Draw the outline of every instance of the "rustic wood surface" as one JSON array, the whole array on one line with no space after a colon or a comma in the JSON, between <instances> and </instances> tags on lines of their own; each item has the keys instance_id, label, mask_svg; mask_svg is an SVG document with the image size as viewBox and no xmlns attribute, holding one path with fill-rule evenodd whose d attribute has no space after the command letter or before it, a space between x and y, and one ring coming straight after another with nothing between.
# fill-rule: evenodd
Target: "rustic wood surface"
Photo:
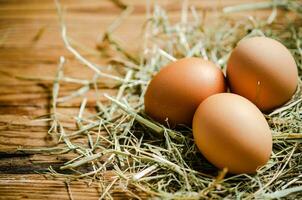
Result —
<instances>
[{"instance_id":1,"label":"rustic wood surface","mask_svg":"<svg viewBox=\"0 0 302 200\"><path fill-rule=\"evenodd\" d=\"M95 184L89 185L84 181L75 181L69 184L61 180L46 179L43 174L50 165L56 170L67 159L68 155L60 156L50 156L30 154L21 154L14 151L20 146L28 148L33 147L43 147L55 145L56 141L47 134L49 123L32 120L48 113L52 86L50 81L30 81L17 79L18 76L39 77L54 77L59 57L63 55L69 60L64 73L72 77L85 78L90 77L94 74L88 69L79 64L74 58L64 47L59 31L59 24L54 2L50 0L0 0L0 199L69 199L71 192L74 199L97 199L103 191ZM69 35L76 41L92 49L96 50L97 39L120 13L121 9L111 1L107 0L65 0L61 2L66 11L65 17ZM139 47L141 35L141 28L145 20L145 0L129 0L123 2L134 7L133 13L127 17L114 33L114 35L125 49L134 54L139 51ZM217 10L224 6L247 2L241 0L214 1L210 0L192 0L188 3L195 5L200 13L207 12L209 16L214 15ZM181 7L181 1L173 0L167 1L151 1L151 3L157 2L167 9L172 19L178 20ZM77 99L60 105L58 110L62 113L77 113L81 99ZM102 64L106 62L105 58L83 50L84 55L97 63ZM93 96L88 93L88 112L94 112ZM126 199L128 194L117 189L112 196L117 198ZM60 94L67 94L74 86L65 84L61 89ZM75 127L70 120L66 119L63 123L72 131ZM270 11L251 11L259 16L268 16ZM115 93L115 89L102 89L100 92ZM110 171L105 180L110 183ZM240 17L242 14L235 14Z\"/></svg>"}]
</instances>

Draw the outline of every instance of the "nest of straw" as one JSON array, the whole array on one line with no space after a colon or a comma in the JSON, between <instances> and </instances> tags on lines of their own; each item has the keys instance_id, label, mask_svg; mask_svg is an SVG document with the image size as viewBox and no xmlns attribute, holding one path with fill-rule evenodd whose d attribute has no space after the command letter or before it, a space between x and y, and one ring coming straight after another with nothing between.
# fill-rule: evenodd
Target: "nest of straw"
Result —
<instances>
[{"instance_id":1,"label":"nest of straw","mask_svg":"<svg viewBox=\"0 0 302 200\"><path fill-rule=\"evenodd\" d=\"M141 192L151 198L172 199L181 199L226 198L230 199L277 198L285 197L295 199L302 198L302 159L301 155L302 127L302 106L301 89L299 88L291 101L282 107L265 116L270 126L273 137L273 150L272 155L268 163L253 175L242 174L236 175L229 175L226 170L219 171L204 159L195 146L192 137L191 129L187 127L178 127L172 130L168 126L164 126L153 121L144 114L144 107L143 96L149 81L159 69L175 59L193 56L211 60L224 70L230 53L238 41L244 37L259 35L264 35L280 41L289 49L294 56L298 67L300 79L302 74L302 6L300 1L270 1L225 8L219 11L213 23L205 25L201 14L184 0L180 22L171 23L165 10L158 5L154 5L152 13L147 13L148 19L145 24L143 44L141 54L133 56L125 50L112 38L111 33L120 22L122 17L128 15L132 8L123 4L119 4L124 10L120 17L108 30L102 38L100 48L104 47L113 49L118 53L119 57L112 58L111 67L119 67L123 64L122 76L105 73L102 67L95 64L86 59L74 46L74 42L68 36L60 4L56 2L61 22L61 34L66 47L82 64L95 72L94 78L85 80L64 76L64 57L60 58L57 74L53 81L51 114L49 119L52 123L48 133L60 138L58 147L34 149L20 149L20 151L29 151L37 153L65 154L72 152L73 158L61 166L61 170L73 170L72 174L59 173L50 168L50 174L55 177L63 177L69 180L83 179L98 183L102 189L100 198L111 199L116 188L120 188L130 197L140 199L136 192ZM56 110L59 104L70 100L76 97L82 97L82 102L77 116L71 116L77 125L77 131L67 132L60 121L60 113ZM250 16L235 19L225 13L245 10L267 8L271 9L271 15L265 19L260 19ZM107 102L101 102L98 88L100 79L113 80L118 87L117 96L105 95ZM87 100L85 95L87 91L93 91L96 97L95 106L97 110L96 114L83 117ZM67 96L60 96L60 85L67 83L82 85L79 89L73 91ZM281 23L275 20L280 7L286 13L292 16ZM108 171L112 172L111 182L104 182L105 175ZM73 139L81 137L86 143L78 143Z\"/></svg>"}]
</instances>

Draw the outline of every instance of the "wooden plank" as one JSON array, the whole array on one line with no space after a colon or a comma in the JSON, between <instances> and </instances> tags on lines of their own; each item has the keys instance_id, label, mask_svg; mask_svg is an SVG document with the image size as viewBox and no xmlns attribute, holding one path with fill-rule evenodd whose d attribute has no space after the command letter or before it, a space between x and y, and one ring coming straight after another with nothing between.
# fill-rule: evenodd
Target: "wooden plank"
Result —
<instances>
[{"instance_id":1,"label":"wooden plank","mask_svg":"<svg viewBox=\"0 0 302 200\"><path fill-rule=\"evenodd\" d=\"M69 199L69 193L67 189L66 185L63 181L53 180L46 179L39 175L0 175L0 199L7 199L11 200L16 199ZM97 186L88 187L84 182L78 182L70 184L71 192L72 190L72 195L76 197L76 199L97 199L99 194Z\"/></svg>"},{"instance_id":2,"label":"wooden plank","mask_svg":"<svg viewBox=\"0 0 302 200\"><path fill-rule=\"evenodd\" d=\"M11 174L4 175L0 174L0 199L3 200L30 199L71 199L70 196L74 197L72 199L77 200L83 199L92 200L98 199L102 194L102 188L96 183L89 184L89 182L84 180L71 182L67 185L64 180L56 179L46 178L40 175L9 175ZM110 194L115 199L128 199L133 198L133 194L123 191L123 187L126 186L118 182L113 185L113 189ZM113 174L109 172L104 176L104 180L99 180L109 183L114 179L111 178ZM146 199L146 195L141 192L140 197L142 199Z\"/></svg>"},{"instance_id":3,"label":"wooden plank","mask_svg":"<svg viewBox=\"0 0 302 200\"><path fill-rule=\"evenodd\" d=\"M67 154L65 155L56 156L52 155L41 155L27 154L15 153L11 151L6 150L6 152L0 152L0 174L24 174L41 173L45 173L50 171L48 170L49 166L50 166L55 170L59 172L70 173L72 173L69 171L64 171L60 170L60 166L68 159L72 158L72 156Z\"/></svg>"}]
</instances>

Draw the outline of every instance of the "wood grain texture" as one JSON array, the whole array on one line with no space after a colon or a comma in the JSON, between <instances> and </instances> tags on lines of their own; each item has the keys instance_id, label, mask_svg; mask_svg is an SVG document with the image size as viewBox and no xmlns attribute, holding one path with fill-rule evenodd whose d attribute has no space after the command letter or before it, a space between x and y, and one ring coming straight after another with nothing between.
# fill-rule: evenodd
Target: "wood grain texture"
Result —
<instances>
[{"instance_id":1,"label":"wood grain texture","mask_svg":"<svg viewBox=\"0 0 302 200\"><path fill-rule=\"evenodd\" d=\"M79 200L83 199L90 200L98 199L98 198L102 193L102 189L98 184L94 183L90 184L89 182L84 180L70 182L67 187L66 181L56 179L46 178L41 175L0 175L0 199L3 200L30 199L71 199L70 194L74 200ZM125 192L124 193L122 188L126 186L121 183L117 182L114 186L115 189L112 191L111 196L115 199L133 199L133 194ZM110 183L113 179L110 177L114 176L108 172L108 174L104 176L104 180L99 180ZM142 199L147 197L144 195L140 195Z\"/></svg>"},{"instance_id":2,"label":"wood grain texture","mask_svg":"<svg viewBox=\"0 0 302 200\"><path fill-rule=\"evenodd\" d=\"M33 120L37 117L50 113L49 106L52 86L51 81L29 81L17 79L11 76L54 77L56 70L59 56L64 55L68 60L64 71L65 75L76 78L89 79L93 76L93 72L79 63L64 47L59 31L59 25L54 2L50 0L0 0L0 199L69 199L68 189L63 180L45 179L44 175L36 174L36 172L45 173L50 165L55 169L59 169L60 165L66 161L72 155L51 156L35 154L22 154L14 152L17 147L37 147L54 146L57 141L46 133L50 123ZM121 9L108 0L92 0L88 1L74 0L65 0L61 2L66 11L65 16L69 36L87 47L96 51L97 38L101 36L106 29L121 12ZM134 11L117 29L113 35L125 49L133 54L139 52L140 39L142 34L141 29L145 20L145 0L124 0L126 4L133 6ZM96 184L89 186L83 181L73 181L69 186L74 199L96 199L102 194L102 189ZM217 12L223 6L249 2L248 0L229 0L225 1L219 0L192 0L188 2L196 7L199 12L207 12L209 18ZM151 3L158 2L168 10L170 18L175 21L180 18L181 1L175 0L166 0L162 1L151 1ZM58 111L69 116L74 116L78 111L82 98L76 98L73 100L59 105ZM127 186L116 183L112 196L118 199L129 199L131 195L124 192L122 188ZM97 56L87 51L81 51L85 57L100 65L104 64L108 61L101 54ZM95 96L89 91L86 96L88 97L87 113L95 113L94 104ZM74 121L67 117L62 120L69 133L76 129ZM63 84L60 91L60 95L67 95L78 86ZM113 175L109 170L103 181L109 184L112 180ZM116 89L103 89L99 91L115 95ZM257 16L267 16L269 11L257 11ZM106 80L100 86L107 84L115 85ZM117 71L104 68L111 73L117 73ZM36 39L38 32L44 33ZM144 199L144 193L138 193ZM243 16L240 12L237 16ZM105 102L105 98L100 100ZM76 142L86 142L80 140Z\"/></svg>"}]
</instances>

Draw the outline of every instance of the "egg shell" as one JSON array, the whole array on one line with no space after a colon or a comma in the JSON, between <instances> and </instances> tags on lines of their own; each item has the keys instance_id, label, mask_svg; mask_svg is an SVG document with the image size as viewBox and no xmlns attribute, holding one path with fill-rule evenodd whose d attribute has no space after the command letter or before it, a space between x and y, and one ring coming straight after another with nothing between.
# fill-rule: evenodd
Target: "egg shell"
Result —
<instances>
[{"instance_id":1,"label":"egg shell","mask_svg":"<svg viewBox=\"0 0 302 200\"><path fill-rule=\"evenodd\" d=\"M144 99L145 107L145 111L150 117L159 122L165 124L167 119L170 126L174 126L178 124L183 124L191 126L193 116L198 105L209 96L217 93L226 92L226 85L224 76L221 70L213 63L200 58L184 58L174 62L173 62L164 67L157 73L148 86Z\"/></svg>"},{"instance_id":2,"label":"egg shell","mask_svg":"<svg viewBox=\"0 0 302 200\"><path fill-rule=\"evenodd\" d=\"M196 111L193 121L193 133L195 144L208 161L217 167L221 169L226 167L230 173L238 174L241 173L252 173L256 172L257 168L266 164L269 159L272 149L272 138L269 127L262 113L255 105L245 98L235 94L227 93L222 93L211 96L202 102Z\"/></svg>"},{"instance_id":3,"label":"egg shell","mask_svg":"<svg viewBox=\"0 0 302 200\"><path fill-rule=\"evenodd\" d=\"M265 37L253 37L241 40L237 46L232 52L227 64L227 79L232 92L245 97L257 105L259 109L266 112L278 107L290 100L296 89L298 84L298 73L295 61L288 49L276 40Z\"/></svg>"}]
</instances>

